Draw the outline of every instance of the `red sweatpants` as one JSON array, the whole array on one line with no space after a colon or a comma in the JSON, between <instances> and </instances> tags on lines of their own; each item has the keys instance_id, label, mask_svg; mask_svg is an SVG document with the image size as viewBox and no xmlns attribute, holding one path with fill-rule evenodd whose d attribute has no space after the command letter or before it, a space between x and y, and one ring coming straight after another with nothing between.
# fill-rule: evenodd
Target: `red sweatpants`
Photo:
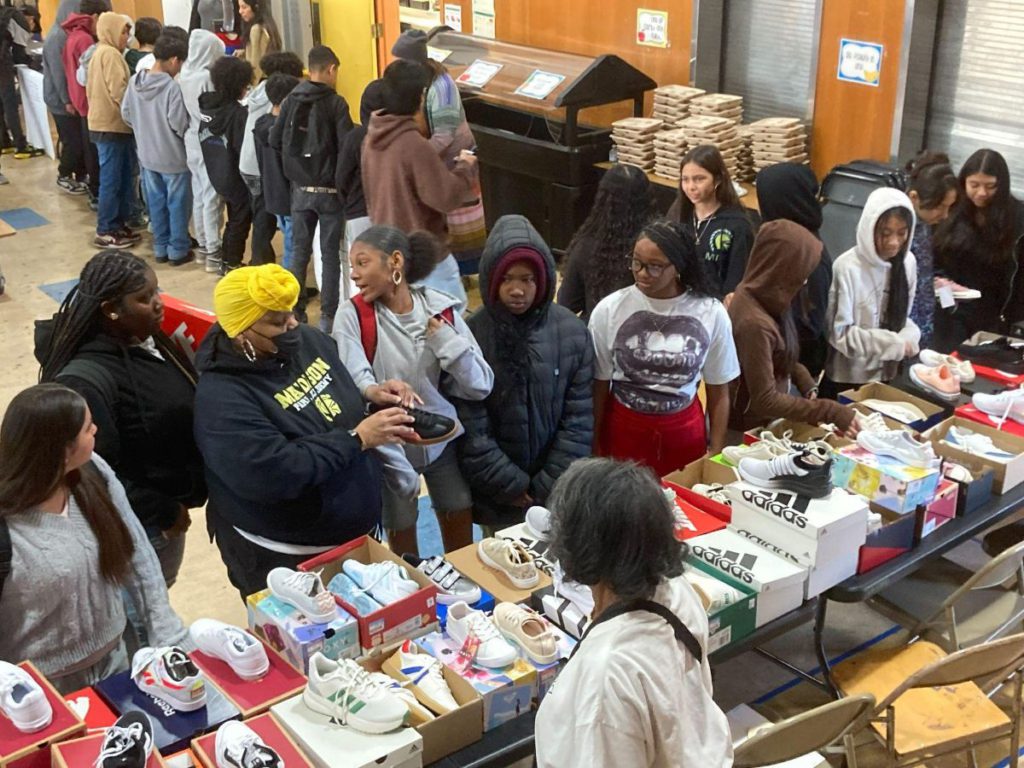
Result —
<instances>
[{"instance_id":1,"label":"red sweatpants","mask_svg":"<svg viewBox=\"0 0 1024 768\"><path fill-rule=\"evenodd\" d=\"M695 398L690 406L679 412L666 415L653 415L638 413L621 404L614 396L610 396L599 442L599 455L622 460L631 460L651 467L660 478L702 457L707 452L707 438L704 412L699 399Z\"/></svg>"}]
</instances>

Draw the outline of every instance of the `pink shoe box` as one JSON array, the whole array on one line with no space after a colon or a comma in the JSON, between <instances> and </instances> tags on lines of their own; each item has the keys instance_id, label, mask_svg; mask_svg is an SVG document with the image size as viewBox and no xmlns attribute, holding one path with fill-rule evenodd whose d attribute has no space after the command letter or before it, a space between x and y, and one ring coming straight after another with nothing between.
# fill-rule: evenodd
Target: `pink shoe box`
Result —
<instances>
[{"instance_id":1,"label":"pink shoe box","mask_svg":"<svg viewBox=\"0 0 1024 768\"><path fill-rule=\"evenodd\" d=\"M307 679L279 654L264 644L270 667L260 679L248 681L238 676L227 663L197 650L189 654L196 665L207 677L241 713L243 720L266 712L274 704L301 692Z\"/></svg>"},{"instance_id":2,"label":"pink shoe box","mask_svg":"<svg viewBox=\"0 0 1024 768\"><path fill-rule=\"evenodd\" d=\"M926 438L931 439L937 454L964 464L979 463L990 469L993 474L993 488L996 493L1003 494L1024 482L1024 438L959 416L955 416L940 423L926 433ZM953 426L972 431L990 438L996 448L1016 454L1014 458L1006 462L999 462L963 451L943 441L944 437Z\"/></svg>"},{"instance_id":3,"label":"pink shoe box","mask_svg":"<svg viewBox=\"0 0 1024 768\"><path fill-rule=\"evenodd\" d=\"M88 768L94 765L101 749L105 736L104 734L96 734L86 737L60 743L53 746L52 755L52 768ZM166 768L167 764L155 748L146 763L145 768Z\"/></svg>"},{"instance_id":4,"label":"pink shoe box","mask_svg":"<svg viewBox=\"0 0 1024 768\"><path fill-rule=\"evenodd\" d=\"M411 567L383 545L367 536L363 536L300 564L299 571L320 571L324 585L341 572L345 560L353 559L366 564L381 562L393 562L403 567L411 579L420 585L420 590L377 611L363 617L340 596L335 595L336 602L356 619L360 648L363 655L369 654L379 647L412 637L437 624L436 607L436 587L426 575ZM449 556L449 561L460 570L459 565ZM474 576L463 571L467 576L480 583Z\"/></svg>"},{"instance_id":5,"label":"pink shoe box","mask_svg":"<svg viewBox=\"0 0 1024 768\"><path fill-rule=\"evenodd\" d=\"M858 574L865 573L911 550L918 541L917 533L920 517L915 513L899 514L873 503L869 505L871 511L881 515L883 522L881 527L873 531L869 531L865 542L860 549L857 570Z\"/></svg>"},{"instance_id":6,"label":"pink shoe box","mask_svg":"<svg viewBox=\"0 0 1024 768\"><path fill-rule=\"evenodd\" d=\"M273 716L268 712L247 720L243 722L261 737L264 742L278 754L287 768L313 768L313 764L306 757L295 742ZM192 750L197 761L195 765L204 768L220 768L216 758L216 733L211 733L192 741Z\"/></svg>"},{"instance_id":7,"label":"pink shoe box","mask_svg":"<svg viewBox=\"0 0 1024 768\"><path fill-rule=\"evenodd\" d=\"M931 502L918 508L917 512L916 541L920 541L935 532L938 528L954 519L956 515L959 487L954 481L943 479L939 485L937 493Z\"/></svg>"},{"instance_id":8,"label":"pink shoe box","mask_svg":"<svg viewBox=\"0 0 1024 768\"><path fill-rule=\"evenodd\" d=\"M719 484L725 486L739 479L735 469L717 462L706 456L689 464L682 469L673 472L663 477L663 482L671 483L676 486L678 496L688 503L728 524L732 518L731 507L712 500L691 490L697 484Z\"/></svg>"},{"instance_id":9,"label":"pink shoe box","mask_svg":"<svg viewBox=\"0 0 1024 768\"><path fill-rule=\"evenodd\" d=\"M359 631L356 619L340 606L336 606L336 616L329 623L316 623L307 618L299 609L273 596L268 589L247 597L248 628L268 646L277 651L300 673L305 674L311 657L318 652L334 660L360 656Z\"/></svg>"},{"instance_id":10,"label":"pink shoe box","mask_svg":"<svg viewBox=\"0 0 1024 768\"><path fill-rule=\"evenodd\" d=\"M89 733L93 733L107 728L117 720L117 716L107 705L92 687L86 687L65 696L65 701L85 723Z\"/></svg>"},{"instance_id":11,"label":"pink shoe box","mask_svg":"<svg viewBox=\"0 0 1024 768\"><path fill-rule=\"evenodd\" d=\"M86 724L63 699L52 685L30 661L23 661L17 665L28 673L41 687L52 709L53 716L50 724L41 730L31 733L24 733L15 728L11 720L0 715L0 765L4 768L51 768L51 746L57 743L86 733Z\"/></svg>"},{"instance_id":12,"label":"pink shoe box","mask_svg":"<svg viewBox=\"0 0 1024 768\"><path fill-rule=\"evenodd\" d=\"M986 413L981 411L971 404L967 404L956 409L955 416L973 421L986 426L997 429L1024 438L1024 425L1014 420L1009 418L1002 422Z\"/></svg>"},{"instance_id":13,"label":"pink shoe box","mask_svg":"<svg viewBox=\"0 0 1024 768\"><path fill-rule=\"evenodd\" d=\"M935 495L941 476L937 468L924 469L910 466L887 456L878 456L853 443L842 441L847 444L837 449L833 460L832 479L834 485L860 495L872 502L898 513L913 512L918 506L928 504Z\"/></svg>"},{"instance_id":14,"label":"pink shoe box","mask_svg":"<svg viewBox=\"0 0 1024 768\"><path fill-rule=\"evenodd\" d=\"M678 540L684 541L696 538L726 528L727 523L719 518L708 513L686 500L685 494L692 494L693 492L663 478L662 485L676 494L675 504L679 512L679 518L676 523L675 530L675 535Z\"/></svg>"}]
</instances>

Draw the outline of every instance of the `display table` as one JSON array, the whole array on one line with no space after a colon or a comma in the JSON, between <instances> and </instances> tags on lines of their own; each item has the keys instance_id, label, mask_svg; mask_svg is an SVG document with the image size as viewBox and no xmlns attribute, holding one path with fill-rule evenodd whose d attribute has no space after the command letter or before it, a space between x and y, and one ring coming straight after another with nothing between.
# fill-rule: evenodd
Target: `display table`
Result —
<instances>
[{"instance_id":1,"label":"display table","mask_svg":"<svg viewBox=\"0 0 1024 768\"><path fill-rule=\"evenodd\" d=\"M647 172L646 175L651 183L655 185L654 192L658 208L662 213L666 212L675 200L678 190L678 180L672 179ZM760 212L756 189L753 184L741 183L739 185L748 193L740 198L741 205L749 209ZM614 165L610 162L599 162L594 165L603 173Z\"/></svg>"}]
</instances>

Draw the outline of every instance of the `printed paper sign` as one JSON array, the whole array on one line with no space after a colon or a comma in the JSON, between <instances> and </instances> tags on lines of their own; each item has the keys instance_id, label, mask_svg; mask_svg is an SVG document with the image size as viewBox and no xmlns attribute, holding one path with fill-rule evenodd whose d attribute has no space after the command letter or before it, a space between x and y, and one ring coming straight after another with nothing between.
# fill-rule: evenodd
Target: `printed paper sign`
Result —
<instances>
[{"instance_id":1,"label":"printed paper sign","mask_svg":"<svg viewBox=\"0 0 1024 768\"><path fill-rule=\"evenodd\" d=\"M878 87L880 82L880 73L884 49L882 44L865 42L843 38L840 45L838 68L838 80Z\"/></svg>"},{"instance_id":2,"label":"printed paper sign","mask_svg":"<svg viewBox=\"0 0 1024 768\"><path fill-rule=\"evenodd\" d=\"M427 55L429 59L442 63L448 59L452 54L451 50L434 47L427 45Z\"/></svg>"},{"instance_id":3,"label":"printed paper sign","mask_svg":"<svg viewBox=\"0 0 1024 768\"><path fill-rule=\"evenodd\" d=\"M662 48L667 48L669 44L668 37L668 12L660 11L638 8L637 13L636 44Z\"/></svg>"},{"instance_id":4,"label":"printed paper sign","mask_svg":"<svg viewBox=\"0 0 1024 768\"><path fill-rule=\"evenodd\" d=\"M473 34L479 37L491 39L495 39L495 17L492 15L473 12Z\"/></svg>"},{"instance_id":5,"label":"printed paper sign","mask_svg":"<svg viewBox=\"0 0 1024 768\"><path fill-rule=\"evenodd\" d=\"M515 90L516 94L540 100L546 99L556 87L566 79L564 75L544 71L537 69Z\"/></svg>"},{"instance_id":6,"label":"printed paper sign","mask_svg":"<svg viewBox=\"0 0 1024 768\"><path fill-rule=\"evenodd\" d=\"M477 59L456 79L458 83L478 88L483 88L500 70L503 66L502 64L489 62L481 59Z\"/></svg>"},{"instance_id":7,"label":"printed paper sign","mask_svg":"<svg viewBox=\"0 0 1024 768\"><path fill-rule=\"evenodd\" d=\"M447 2L444 6L444 24L450 27L457 32L462 32L462 9L461 5L455 5Z\"/></svg>"}]
</instances>

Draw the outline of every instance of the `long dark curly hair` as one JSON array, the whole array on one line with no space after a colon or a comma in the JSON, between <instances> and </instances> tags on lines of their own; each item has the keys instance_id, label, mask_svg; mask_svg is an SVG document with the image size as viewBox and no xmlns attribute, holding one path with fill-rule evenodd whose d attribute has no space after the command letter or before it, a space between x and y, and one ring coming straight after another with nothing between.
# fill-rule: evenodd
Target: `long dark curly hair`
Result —
<instances>
[{"instance_id":1,"label":"long dark curly hair","mask_svg":"<svg viewBox=\"0 0 1024 768\"><path fill-rule=\"evenodd\" d=\"M693 235L683 224L665 219L660 219L649 223L642 228L635 240L647 239L653 242L677 270L679 281L685 291L689 291L699 297L721 299L720 293L716 289L709 272L704 266L703 261L698 253Z\"/></svg>"},{"instance_id":2,"label":"long dark curly hair","mask_svg":"<svg viewBox=\"0 0 1024 768\"><path fill-rule=\"evenodd\" d=\"M588 255L584 272L584 281L587 305L594 306L603 298L618 289L631 285L633 280L626 258L641 228L653 218L656 211L652 189L646 174L638 168L628 165L615 165L606 172L599 185L591 212L575 234L567 249L569 259L577 248L587 248Z\"/></svg>"}]
</instances>

